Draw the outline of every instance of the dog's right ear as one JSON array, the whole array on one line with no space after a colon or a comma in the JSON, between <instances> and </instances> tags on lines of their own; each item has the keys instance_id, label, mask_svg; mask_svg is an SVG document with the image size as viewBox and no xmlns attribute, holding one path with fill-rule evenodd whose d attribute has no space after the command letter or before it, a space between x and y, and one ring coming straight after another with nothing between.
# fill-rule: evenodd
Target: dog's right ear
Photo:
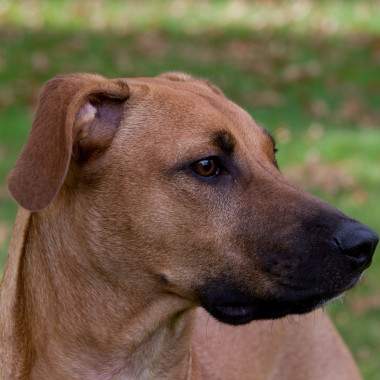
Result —
<instances>
[{"instance_id":1,"label":"dog's right ear","mask_svg":"<svg viewBox=\"0 0 380 380\"><path fill-rule=\"evenodd\" d=\"M24 208L31 211L38 211L48 206L58 193L64 183L72 156L83 157L94 151L100 151L109 145L122 117L124 103L129 95L129 87L124 81L108 79L98 75L88 74L70 74L58 76L47 82L41 93L36 113L28 141L8 179L9 190L17 202Z\"/></svg>"}]
</instances>

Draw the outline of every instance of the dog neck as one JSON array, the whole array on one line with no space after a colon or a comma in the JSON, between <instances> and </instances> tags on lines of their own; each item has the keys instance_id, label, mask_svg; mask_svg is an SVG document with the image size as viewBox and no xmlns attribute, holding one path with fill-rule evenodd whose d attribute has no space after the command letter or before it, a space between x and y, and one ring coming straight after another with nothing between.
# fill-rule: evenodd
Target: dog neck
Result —
<instances>
[{"instance_id":1,"label":"dog neck","mask_svg":"<svg viewBox=\"0 0 380 380\"><path fill-rule=\"evenodd\" d=\"M89 238L88 233L92 228L81 218L76 222L66 209L56 207L31 216L23 246L17 249L25 251L20 257L18 283L22 282L22 294L18 294L18 299L23 305L23 331L15 332L27 339L23 373L29 372L28 379L129 379L186 379L190 374L190 346L194 308L178 297L161 291L153 281L135 268L131 268L130 277L121 282L102 262L106 257L98 255L96 234Z\"/></svg>"}]
</instances>

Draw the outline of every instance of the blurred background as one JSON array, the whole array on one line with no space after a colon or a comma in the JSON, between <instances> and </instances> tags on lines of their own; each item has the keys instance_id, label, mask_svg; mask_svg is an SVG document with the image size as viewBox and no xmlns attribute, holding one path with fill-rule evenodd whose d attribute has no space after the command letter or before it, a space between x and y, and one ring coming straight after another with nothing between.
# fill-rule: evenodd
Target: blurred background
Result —
<instances>
[{"instance_id":1,"label":"blurred background","mask_svg":"<svg viewBox=\"0 0 380 380\"><path fill-rule=\"evenodd\" d=\"M295 182L380 232L380 1L349 0L307 1L189 1L119 1L115 0L47 1L15 1L0 0L0 273L3 268L16 206L8 195L5 179L27 137L39 89L43 82L58 73L79 71L96 72L109 76L149 76L172 70L184 71L210 79L223 89L228 96L248 110L255 119L275 135L279 148L278 159L283 172ZM366 380L380 380L380 251L360 286L347 294L342 303L335 303L327 308L358 361Z\"/></svg>"}]
</instances>

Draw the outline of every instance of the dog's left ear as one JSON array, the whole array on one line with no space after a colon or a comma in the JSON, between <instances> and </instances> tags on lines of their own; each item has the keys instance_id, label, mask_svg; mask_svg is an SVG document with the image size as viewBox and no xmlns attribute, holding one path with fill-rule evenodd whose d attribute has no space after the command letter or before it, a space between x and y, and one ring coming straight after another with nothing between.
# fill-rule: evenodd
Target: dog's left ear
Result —
<instances>
[{"instance_id":1,"label":"dog's left ear","mask_svg":"<svg viewBox=\"0 0 380 380\"><path fill-rule=\"evenodd\" d=\"M93 153L100 152L109 146L123 116L124 104L129 96L129 87L123 80L111 80L98 75L90 74L71 74L58 76L47 82L42 90L29 138L8 180L9 190L17 202L24 208L31 211L38 211L48 206L59 192L65 180L69 167L72 158L81 161L85 160Z\"/></svg>"}]
</instances>

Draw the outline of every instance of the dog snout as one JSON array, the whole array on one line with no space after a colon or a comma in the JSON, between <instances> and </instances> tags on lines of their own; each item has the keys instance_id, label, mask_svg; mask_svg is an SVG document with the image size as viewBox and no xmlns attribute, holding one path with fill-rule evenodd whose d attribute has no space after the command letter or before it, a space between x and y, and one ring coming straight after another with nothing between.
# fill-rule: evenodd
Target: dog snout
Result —
<instances>
[{"instance_id":1,"label":"dog snout","mask_svg":"<svg viewBox=\"0 0 380 380\"><path fill-rule=\"evenodd\" d=\"M358 270L362 270L368 267L371 263L379 238L377 234L364 225L356 222L344 222L337 231L334 238L337 245L342 254L349 260L354 269Z\"/></svg>"}]
</instances>

